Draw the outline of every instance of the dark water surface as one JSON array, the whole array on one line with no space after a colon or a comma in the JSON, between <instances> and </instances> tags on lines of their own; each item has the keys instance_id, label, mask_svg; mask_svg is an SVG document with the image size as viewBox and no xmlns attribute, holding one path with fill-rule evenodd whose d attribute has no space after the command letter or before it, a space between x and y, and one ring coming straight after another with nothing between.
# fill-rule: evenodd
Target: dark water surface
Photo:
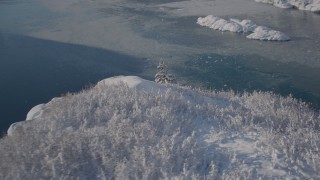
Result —
<instances>
[{"instance_id":1,"label":"dark water surface","mask_svg":"<svg viewBox=\"0 0 320 180\"><path fill-rule=\"evenodd\" d=\"M0 132L6 131L10 124L17 121L25 120L27 112L34 106L41 103L46 103L54 97L60 96L64 93L78 91L91 83L95 83L99 80L109 77L119 75L136 75L143 76L141 73L144 66L143 60L106 50L70 44L37 39L29 37L9 34L0 33L0 80L1 84L0 93Z\"/></svg>"},{"instance_id":2,"label":"dark water surface","mask_svg":"<svg viewBox=\"0 0 320 180\"><path fill-rule=\"evenodd\" d=\"M208 88L213 88L217 90L233 90L240 93L246 91L250 92L255 91L265 91L272 92L286 96L292 95L294 97L309 103L313 108L318 109L320 108L320 97L318 92L320 91L319 82L317 81L319 74L319 68L313 68L293 62L287 63L275 62L257 55L251 55L224 56L216 54L209 54L201 57L193 57L193 60L189 60L185 64L184 76L190 79L195 84ZM195 77L201 77L203 81L198 81Z\"/></svg>"}]
</instances>

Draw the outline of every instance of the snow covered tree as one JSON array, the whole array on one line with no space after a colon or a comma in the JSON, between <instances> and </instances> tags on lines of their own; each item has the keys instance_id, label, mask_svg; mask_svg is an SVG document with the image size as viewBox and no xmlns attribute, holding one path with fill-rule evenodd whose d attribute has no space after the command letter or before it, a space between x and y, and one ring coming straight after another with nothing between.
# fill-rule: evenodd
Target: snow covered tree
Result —
<instances>
[{"instance_id":1,"label":"snow covered tree","mask_svg":"<svg viewBox=\"0 0 320 180\"><path fill-rule=\"evenodd\" d=\"M167 67L162 60L161 62L160 60L158 67L157 65L157 69L160 71L155 75L155 82L158 83L165 83L166 79L167 71Z\"/></svg>"},{"instance_id":2,"label":"snow covered tree","mask_svg":"<svg viewBox=\"0 0 320 180\"><path fill-rule=\"evenodd\" d=\"M172 74L168 74L168 68L166 64L165 64L163 60L162 59L157 67L157 68L159 71L155 76L155 82L158 83L162 83L160 84L167 83L171 83L175 82L175 78Z\"/></svg>"}]
</instances>

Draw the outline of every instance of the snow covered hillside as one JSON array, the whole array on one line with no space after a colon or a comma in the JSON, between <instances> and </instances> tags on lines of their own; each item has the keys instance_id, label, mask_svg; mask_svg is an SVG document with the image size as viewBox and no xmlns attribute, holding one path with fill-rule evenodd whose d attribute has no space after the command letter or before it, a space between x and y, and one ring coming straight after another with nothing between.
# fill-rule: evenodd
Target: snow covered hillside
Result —
<instances>
[{"instance_id":1,"label":"snow covered hillside","mask_svg":"<svg viewBox=\"0 0 320 180\"><path fill-rule=\"evenodd\" d=\"M282 97L269 93L255 92L251 94L236 95L232 92L212 92L196 91L172 85L161 85L133 76L126 77L122 76L103 80L94 87L75 94L69 94L60 98L55 98L46 104L36 106L29 113L26 121L13 124L8 131L8 135L0 140L0 179L161 179L259 179L283 179L287 178L316 179L320 177L320 131L319 114L291 97Z\"/></svg>"}]
</instances>

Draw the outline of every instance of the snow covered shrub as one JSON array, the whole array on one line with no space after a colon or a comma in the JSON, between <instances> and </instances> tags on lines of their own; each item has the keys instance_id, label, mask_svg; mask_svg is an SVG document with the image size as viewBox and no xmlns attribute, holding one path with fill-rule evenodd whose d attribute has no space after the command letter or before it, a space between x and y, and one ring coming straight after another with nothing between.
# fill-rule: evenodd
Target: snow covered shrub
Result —
<instances>
[{"instance_id":1,"label":"snow covered shrub","mask_svg":"<svg viewBox=\"0 0 320 180\"><path fill-rule=\"evenodd\" d=\"M255 92L251 94L236 95L232 92L195 92L189 89L169 85L165 86L148 81L136 78L137 82L117 83L101 83L90 89L60 98L56 98L44 106L41 116L34 119L16 124L10 135L0 140L0 179L156 179L221 179L296 178L316 178L320 176L318 171L320 167L319 148L320 143L319 122L319 114L291 97L284 98L270 93Z\"/></svg>"}]
</instances>

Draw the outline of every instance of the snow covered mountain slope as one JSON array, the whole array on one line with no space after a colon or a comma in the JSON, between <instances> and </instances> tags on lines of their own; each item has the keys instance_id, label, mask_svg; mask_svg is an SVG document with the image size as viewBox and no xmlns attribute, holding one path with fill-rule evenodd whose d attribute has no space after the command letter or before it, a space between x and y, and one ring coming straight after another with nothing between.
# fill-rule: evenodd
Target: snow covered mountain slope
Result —
<instances>
[{"instance_id":1,"label":"snow covered mountain slope","mask_svg":"<svg viewBox=\"0 0 320 180\"><path fill-rule=\"evenodd\" d=\"M173 85L161 85L136 77L131 76L127 77L122 76L103 80L94 87L75 94L69 94L60 98L55 98L49 103L37 106L29 112L27 121L17 123L10 128L8 135L0 140L0 179L161 179L259 179L280 179L293 178L302 179L319 178L320 158L319 146L320 142L319 114L291 97L282 97L269 93L256 92L239 95L229 92L213 92L195 91Z\"/></svg>"}]
</instances>

